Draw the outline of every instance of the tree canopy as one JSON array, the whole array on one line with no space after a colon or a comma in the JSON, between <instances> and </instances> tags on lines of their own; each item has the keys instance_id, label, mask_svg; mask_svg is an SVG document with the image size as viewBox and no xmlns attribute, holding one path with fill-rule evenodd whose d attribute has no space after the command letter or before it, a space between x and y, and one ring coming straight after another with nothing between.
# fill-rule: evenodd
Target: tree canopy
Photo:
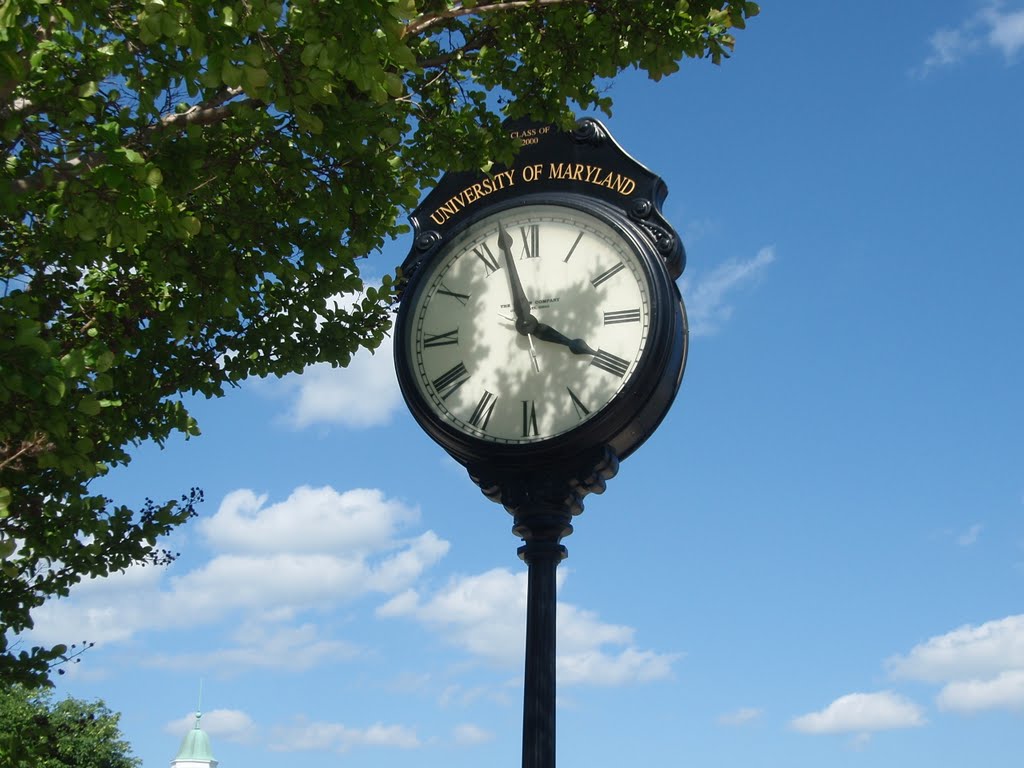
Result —
<instances>
[{"instance_id":1,"label":"tree canopy","mask_svg":"<svg viewBox=\"0 0 1024 768\"><path fill-rule=\"evenodd\" d=\"M110 711L102 701L91 702L70 698L54 703L50 692L31 691L20 685L0 686L0 764L8 768L137 768L141 762L131 754L130 746L123 738L118 726L119 715Z\"/></svg>"},{"instance_id":2,"label":"tree canopy","mask_svg":"<svg viewBox=\"0 0 1024 768\"><path fill-rule=\"evenodd\" d=\"M31 610L86 576L102 576L136 563L169 558L153 550L155 540L193 514L198 493L132 510L92 492L90 482L128 460L132 445L199 431L182 402L187 395L218 396L248 376L284 375L319 361L344 366L358 348L375 349L389 329L390 283L364 286L356 261L404 231L403 216L443 170L480 168L510 159L515 145L499 131L503 118L528 116L568 126L575 110L610 111L606 80L632 66L660 79L689 57L721 61L734 46L732 31L758 12L757 4L738 0L213 0L4 0L0 11L0 504L0 673L41 683L66 647L17 649L17 635L32 627Z\"/></svg>"}]
</instances>

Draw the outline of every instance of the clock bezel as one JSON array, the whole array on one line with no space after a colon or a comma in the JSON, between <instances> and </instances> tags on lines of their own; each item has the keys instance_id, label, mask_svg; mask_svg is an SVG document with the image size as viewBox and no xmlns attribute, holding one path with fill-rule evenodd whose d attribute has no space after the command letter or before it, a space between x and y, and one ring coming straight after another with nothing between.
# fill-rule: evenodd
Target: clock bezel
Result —
<instances>
[{"instance_id":1,"label":"clock bezel","mask_svg":"<svg viewBox=\"0 0 1024 768\"><path fill-rule=\"evenodd\" d=\"M676 284L669 276L662 256L643 228L621 211L599 200L571 193L543 192L524 195L483 208L442 235L420 239L428 245L409 266L415 267L403 291L395 325L396 369L401 390L415 420L427 434L460 463L518 470L546 467L570 460L584 450L607 445L621 460L638 447L660 423L677 391L685 365L688 338L685 314ZM420 390L411 351L420 299L430 282L433 267L469 228L486 218L511 210L539 206L555 206L595 217L610 228L636 257L648 291L651 315L649 331L637 365L630 379L597 413L569 431L534 441L510 444L485 440L461 429L438 413Z\"/></svg>"}]
</instances>

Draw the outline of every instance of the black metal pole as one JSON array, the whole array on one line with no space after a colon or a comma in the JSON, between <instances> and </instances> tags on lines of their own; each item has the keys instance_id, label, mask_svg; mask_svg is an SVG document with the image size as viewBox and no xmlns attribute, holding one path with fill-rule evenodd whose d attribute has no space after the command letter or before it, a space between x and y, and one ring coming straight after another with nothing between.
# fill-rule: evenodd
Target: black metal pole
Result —
<instances>
[{"instance_id":1,"label":"black metal pole","mask_svg":"<svg viewBox=\"0 0 1024 768\"><path fill-rule=\"evenodd\" d=\"M556 626L556 570L558 563L567 556L566 548L555 541L532 540L518 549L519 556L528 564L527 624L526 632L522 768L555 768Z\"/></svg>"},{"instance_id":2,"label":"black metal pole","mask_svg":"<svg viewBox=\"0 0 1024 768\"><path fill-rule=\"evenodd\" d=\"M525 652L523 740L522 768L555 768L556 630L556 568L568 553L560 541L573 532L572 519L583 511L583 499L587 494L604 492L606 481L617 473L618 459L608 446L599 446L544 471L469 465L470 475L487 497L502 504L514 517L512 532L524 542L518 549L519 556L528 566L527 618Z\"/></svg>"}]
</instances>

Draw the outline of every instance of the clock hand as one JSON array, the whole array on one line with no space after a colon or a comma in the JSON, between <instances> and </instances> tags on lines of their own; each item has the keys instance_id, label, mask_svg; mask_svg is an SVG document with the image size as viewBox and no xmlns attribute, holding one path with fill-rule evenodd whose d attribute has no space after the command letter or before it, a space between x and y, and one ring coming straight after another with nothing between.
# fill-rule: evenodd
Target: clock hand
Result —
<instances>
[{"instance_id":1,"label":"clock hand","mask_svg":"<svg viewBox=\"0 0 1024 768\"><path fill-rule=\"evenodd\" d=\"M582 338L570 339L558 331L543 323L536 322L531 332L540 340L565 346L575 355L580 355L584 354L595 355L596 351L591 348Z\"/></svg>"},{"instance_id":2,"label":"clock hand","mask_svg":"<svg viewBox=\"0 0 1024 768\"><path fill-rule=\"evenodd\" d=\"M516 318L516 329L522 335L529 335L536 324L536 318L530 313L530 303L524 292L512 252L513 240L501 222L498 222L498 245L505 257L511 290L513 307Z\"/></svg>"},{"instance_id":3,"label":"clock hand","mask_svg":"<svg viewBox=\"0 0 1024 768\"><path fill-rule=\"evenodd\" d=\"M535 371L539 373L540 371L537 355L533 340L533 335L527 334L533 366Z\"/></svg>"},{"instance_id":4,"label":"clock hand","mask_svg":"<svg viewBox=\"0 0 1024 768\"><path fill-rule=\"evenodd\" d=\"M515 261L511 251L513 242L511 236L499 221L499 231L498 244L504 255L508 269L515 317L515 325L519 334L527 336L531 358L534 370L539 373L540 369L536 351L531 332L537 321L529 311L529 301L525 294L515 265Z\"/></svg>"}]
</instances>

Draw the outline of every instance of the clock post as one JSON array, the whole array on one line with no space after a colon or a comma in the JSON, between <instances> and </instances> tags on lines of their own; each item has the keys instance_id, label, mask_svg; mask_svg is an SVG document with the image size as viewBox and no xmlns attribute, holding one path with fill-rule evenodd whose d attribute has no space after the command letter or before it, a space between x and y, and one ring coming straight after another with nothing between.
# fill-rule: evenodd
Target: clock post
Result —
<instances>
[{"instance_id":1,"label":"clock post","mask_svg":"<svg viewBox=\"0 0 1024 768\"><path fill-rule=\"evenodd\" d=\"M470 475L487 497L502 504L514 516L513 533L524 541L517 554L528 566L528 581L525 656L522 760L523 768L555 768L556 638L556 568L568 555L560 540L573 532L572 519L583 511L583 497L590 493L602 493L608 480L618 472L618 460L608 448L602 448L585 453L576 464L568 463L547 471L537 471L527 474L513 471L491 474L488 467L469 467Z\"/></svg>"},{"instance_id":2,"label":"clock post","mask_svg":"<svg viewBox=\"0 0 1024 768\"><path fill-rule=\"evenodd\" d=\"M598 121L582 118L572 133L533 123L509 123L506 130L523 143L514 164L484 176L449 172L410 217L415 234L413 249L402 266L395 346L396 369L404 398L418 424L465 468L486 497L502 505L513 517L513 533L523 541L517 552L528 568L522 760L524 768L555 768L556 569L568 553L560 541L569 534L588 494L602 492L623 461L653 433L675 398L685 367L689 332L676 281L686 264L682 243L660 211L668 190L662 180L623 151Z\"/></svg>"}]
</instances>

